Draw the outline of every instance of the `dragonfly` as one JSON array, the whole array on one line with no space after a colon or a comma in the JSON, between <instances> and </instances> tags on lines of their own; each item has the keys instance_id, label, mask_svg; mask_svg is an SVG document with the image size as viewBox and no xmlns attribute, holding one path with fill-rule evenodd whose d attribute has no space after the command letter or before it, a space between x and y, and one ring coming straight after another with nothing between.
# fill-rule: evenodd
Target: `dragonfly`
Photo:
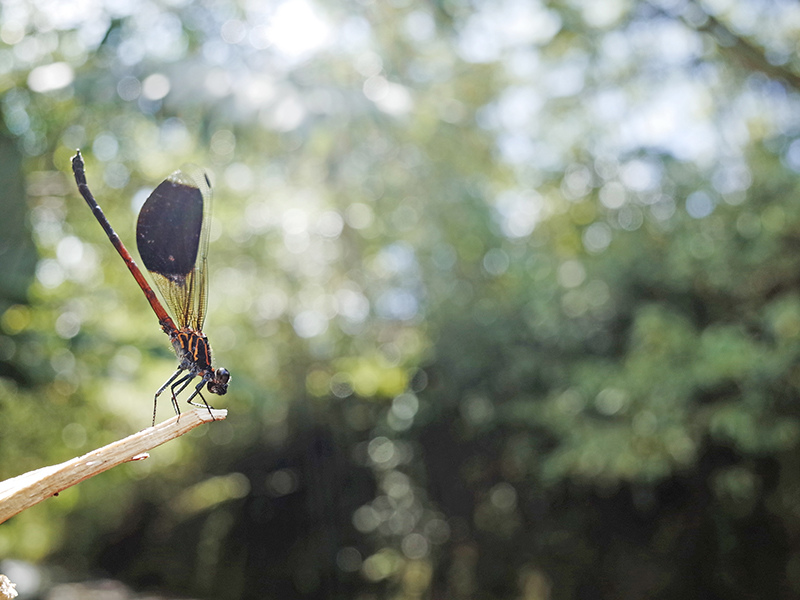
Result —
<instances>
[{"instance_id":1,"label":"dragonfly","mask_svg":"<svg viewBox=\"0 0 800 600\"><path fill-rule=\"evenodd\" d=\"M214 369L209 341L203 331L207 305L207 261L211 184L205 172L191 166L175 172L156 187L146 200L139 213L136 231L137 245L142 262L151 275L170 312L166 310L101 209L88 186L83 158L79 150L72 159L72 170L79 191L138 284L156 315L163 331L168 336L179 361L177 370L155 393L152 425L155 425L157 404L160 395L169 389L173 408L179 417L180 413L177 397L199 378L186 402L194 407L207 407L213 419L212 409L203 395L203 390L218 395L225 395L232 375L224 368Z\"/></svg>"}]
</instances>

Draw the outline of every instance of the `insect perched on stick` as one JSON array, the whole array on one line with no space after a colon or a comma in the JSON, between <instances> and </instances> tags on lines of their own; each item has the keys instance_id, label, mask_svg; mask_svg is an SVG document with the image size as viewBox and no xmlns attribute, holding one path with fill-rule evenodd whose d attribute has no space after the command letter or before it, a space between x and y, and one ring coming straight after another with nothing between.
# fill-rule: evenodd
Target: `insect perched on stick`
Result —
<instances>
[{"instance_id":1,"label":"insect perched on stick","mask_svg":"<svg viewBox=\"0 0 800 600\"><path fill-rule=\"evenodd\" d=\"M175 413L181 415L176 397L196 379L200 377L187 401L192 406L211 408L202 394L204 386L209 392L219 395L226 394L231 374L224 368L213 369L209 341L202 331L207 307L207 254L211 187L204 172L176 171L154 190L141 208L137 224L137 245L142 261L152 276L174 318L167 312L100 208L87 185L83 159L79 150L72 160L72 168L78 189L142 290L158 318L163 331L168 335L179 360L177 371L155 392L153 418L154 426L158 398L168 387ZM202 400L202 405L193 401L197 396Z\"/></svg>"}]
</instances>

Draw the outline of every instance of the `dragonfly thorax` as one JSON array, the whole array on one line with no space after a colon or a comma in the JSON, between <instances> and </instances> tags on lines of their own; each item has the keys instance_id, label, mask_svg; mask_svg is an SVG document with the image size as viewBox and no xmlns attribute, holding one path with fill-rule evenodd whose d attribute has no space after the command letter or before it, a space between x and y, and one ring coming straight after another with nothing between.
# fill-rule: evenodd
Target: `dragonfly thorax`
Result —
<instances>
[{"instance_id":1,"label":"dragonfly thorax","mask_svg":"<svg viewBox=\"0 0 800 600\"><path fill-rule=\"evenodd\" d=\"M184 329L173 334L171 341L176 354L181 362L180 368L199 375L212 370L211 350L206 336L200 332L189 329Z\"/></svg>"},{"instance_id":2,"label":"dragonfly thorax","mask_svg":"<svg viewBox=\"0 0 800 600\"><path fill-rule=\"evenodd\" d=\"M196 376L201 376L206 383L208 391L218 395L224 395L227 391L228 384L230 380L230 374L227 369L221 368L214 370L212 366L211 351L207 337L201 332L186 328L175 333L172 337L172 344L180 361L179 368L187 371Z\"/></svg>"}]
</instances>

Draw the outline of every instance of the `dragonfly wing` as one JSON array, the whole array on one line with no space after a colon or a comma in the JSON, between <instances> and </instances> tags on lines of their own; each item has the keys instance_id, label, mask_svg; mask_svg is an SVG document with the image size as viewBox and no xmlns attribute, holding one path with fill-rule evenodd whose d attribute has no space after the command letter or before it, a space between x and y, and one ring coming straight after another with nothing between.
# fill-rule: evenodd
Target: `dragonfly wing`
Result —
<instances>
[{"instance_id":1,"label":"dragonfly wing","mask_svg":"<svg viewBox=\"0 0 800 600\"><path fill-rule=\"evenodd\" d=\"M157 187L147 199L140 212L137 224L137 244L144 266L153 274L155 282L181 329L188 327L202 331L207 295L205 275L208 239L206 214L207 208L206 199L210 199L210 187L204 174L198 177L187 170L174 173Z\"/></svg>"}]
</instances>

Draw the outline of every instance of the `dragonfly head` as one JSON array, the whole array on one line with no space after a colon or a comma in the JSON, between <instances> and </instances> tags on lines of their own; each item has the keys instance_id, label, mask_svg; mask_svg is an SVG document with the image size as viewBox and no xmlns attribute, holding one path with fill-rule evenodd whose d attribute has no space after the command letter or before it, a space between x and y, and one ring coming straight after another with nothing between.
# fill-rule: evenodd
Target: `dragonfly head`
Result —
<instances>
[{"instance_id":1,"label":"dragonfly head","mask_svg":"<svg viewBox=\"0 0 800 600\"><path fill-rule=\"evenodd\" d=\"M223 395L227 392L228 384L230 377L230 373L227 369L221 368L217 368L213 376L208 382L207 387L209 392L219 395Z\"/></svg>"}]
</instances>

